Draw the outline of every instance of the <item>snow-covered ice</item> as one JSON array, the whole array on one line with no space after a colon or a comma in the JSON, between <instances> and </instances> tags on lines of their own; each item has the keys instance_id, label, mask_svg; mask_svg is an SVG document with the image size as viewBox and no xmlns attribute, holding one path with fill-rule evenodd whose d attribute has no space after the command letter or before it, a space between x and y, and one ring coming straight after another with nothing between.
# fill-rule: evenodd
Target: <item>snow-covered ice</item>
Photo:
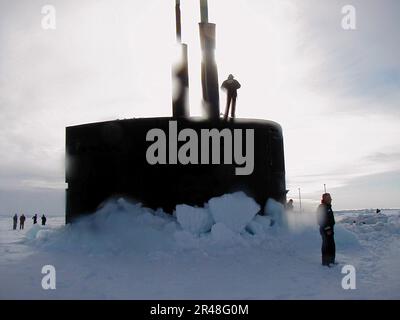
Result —
<instances>
[{"instance_id":1,"label":"snow-covered ice","mask_svg":"<svg viewBox=\"0 0 400 320\"><path fill-rule=\"evenodd\" d=\"M223 224L234 232L242 232L246 226L255 216L260 210L260 206L251 198L242 192L237 192L232 194L227 194L220 197L212 198L208 203L209 209L215 222Z\"/></svg>"},{"instance_id":2,"label":"snow-covered ice","mask_svg":"<svg viewBox=\"0 0 400 320\"><path fill-rule=\"evenodd\" d=\"M200 235L201 233L205 233L211 230L214 221L211 214L207 208L199 208L193 207L186 205L178 205L176 208L176 215L178 222L183 229L196 235Z\"/></svg>"},{"instance_id":3,"label":"snow-covered ice","mask_svg":"<svg viewBox=\"0 0 400 320\"><path fill-rule=\"evenodd\" d=\"M271 222L271 216L258 216L258 205L243 194L234 194L211 200L203 209L179 205L174 216L144 208L139 204L130 203L122 199L110 201L94 215L83 218L71 225L64 226L64 217L49 217L47 226L32 225L28 216L26 230L12 230L12 216L0 216L0 298L15 299L400 299L400 210L383 210L379 215L371 211L335 212L337 223L335 235L339 265L329 269L320 265L320 249L321 241L314 213L293 213L284 216L285 228ZM43 290L41 286L42 277L41 270L44 265L53 265L56 270L56 290ZM356 268L357 290L344 290L341 285L344 276L341 272L342 267L349 264ZM271 203L266 210L280 210L276 203Z\"/></svg>"},{"instance_id":4,"label":"snow-covered ice","mask_svg":"<svg viewBox=\"0 0 400 320\"><path fill-rule=\"evenodd\" d=\"M282 204L271 198L267 201L265 208L265 213L269 216L270 216L273 223L276 224L281 227L286 226L287 226L286 216L284 213L284 207Z\"/></svg>"}]
</instances>

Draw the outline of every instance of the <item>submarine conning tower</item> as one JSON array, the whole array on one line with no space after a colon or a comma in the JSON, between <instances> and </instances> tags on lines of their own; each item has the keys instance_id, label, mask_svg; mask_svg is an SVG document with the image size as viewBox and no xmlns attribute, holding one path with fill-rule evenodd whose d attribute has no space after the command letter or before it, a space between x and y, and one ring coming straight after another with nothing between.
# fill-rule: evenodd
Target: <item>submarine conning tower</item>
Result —
<instances>
[{"instance_id":1,"label":"submarine conning tower","mask_svg":"<svg viewBox=\"0 0 400 320\"><path fill-rule=\"evenodd\" d=\"M173 66L173 76L176 80L177 85L178 87L174 96L172 105L173 107L172 113L174 118L186 118L189 116L188 101L189 82L188 65L188 46L182 42L181 13L180 0L176 0L175 8L176 22L176 39L181 51L181 57L179 62L177 66Z\"/></svg>"},{"instance_id":2,"label":"submarine conning tower","mask_svg":"<svg viewBox=\"0 0 400 320\"><path fill-rule=\"evenodd\" d=\"M201 47L202 51L202 70L201 68L203 95L203 104L205 111L205 113L208 119L216 120L220 119L219 95L218 72L215 60L216 36L216 24L209 23L208 18L208 4L207 0L200 0L201 16L201 22L199 23Z\"/></svg>"},{"instance_id":3,"label":"submarine conning tower","mask_svg":"<svg viewBox=\"0 0 400 320\"><path fill-rule=\"evenodd\" d=\"M217 66L215 59L216 37L216 24L208 22L208 0L200 0L200 11L201 21L199 24L200 41L202 53L201 74L202 91L203 99L204 114L207 119L217 120L220 118L219 95L218 73ZM177 81L178 86L176 96L173 97L173 118L186 118L190 115L187 100L187 95L189 88L188 61L188 46L182 42L182 32L181 15L180 0L175 0L176 32L176 39L178 44L181 48L181 61L174 68L173 75Z\"/></svg>"},{"instance_id":4,"label":"submarine conning tower","mask_svg":"<svg viewBox=\"0 0 400 320\"><path fill-rule=\"evenodd\" d=\"M182 45L182 64L174 69L173 76L177 77L179 85L178 94L172 98L173 113L171 118L149 118L118 120L72 126L66 128L66 222L69 223L82 216L96 212L108 199L121 197L142 203L146 207L154 209L160 208L171 214L179 203L201 207L212 198L231 192L242 191L255 199L263 209L268 199L272 198L283 203L286 201L286 193L284 147L282 129L278 123L269 120L247 119L236 119L227 122L220 118L218 74L215 58L215 24L209 23L207 0L200 0L201 20L199 27L202 52L202 83L205 118L189 117L187 94L189 86L187 45L181 42L180 0L175 0L177 42ZM148 161L149 147L156 141L149 141L149 132L155 129L166 134L166 156L169 160L189 142L179 139L180 132L191 132L193 136L201 137L204 130L213 131L217 136L209 138L208 156L204 157L201 143L191 150L207 163L197 162L184 163L175 161L153 164ZM234 161L225 161L229 155L226 151L229 145L247 150L248 140L242 135L240 143L233 142L232 137L238 132L247 133L249 129L253 134L253 169L251 174L243 175L237 174L238 164ZM215 152L221 156L221 162L216 164L214 156Z\"/></svg>"}]
</instances>

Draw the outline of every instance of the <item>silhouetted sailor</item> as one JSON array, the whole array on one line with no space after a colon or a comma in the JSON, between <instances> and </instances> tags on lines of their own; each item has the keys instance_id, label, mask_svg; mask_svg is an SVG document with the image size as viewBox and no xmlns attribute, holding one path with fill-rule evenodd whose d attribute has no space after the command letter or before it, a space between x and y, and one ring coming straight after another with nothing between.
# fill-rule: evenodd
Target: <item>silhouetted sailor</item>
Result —
<instances>
[{"instance_id":1,"label":"silhouetted sailor","mask_svg":"<svg viewBox=\"0 0 400 320\"><path fill-rule=\"evenodd\" d=\"M317 213L318 223L320 227L320 233L322 237L322 245L321 249L322 257L322 265L330 267L330 264L335 264L335 250L336 252L334 237L334 229L335 221L334 216L331 205L332 199L330 193L325 193L322 197L321 203L318 208Z\"/></svg>"},{"instance_id":2,"label":"silhouetted sailor","mask_svg":"<svg viewBox=\"0 0 400 320\"><path fill-rule=\"evenodd\" d=\"M16 213L13 217L13 230L16 230L18 222L18 217Z\"/></svg>"},{"instance_id":3,"label":"silhouetted sailor","mask_svg":"<svg viewBox=\"0 0 400 320\"><path fill-rule=\"evenodd\" d=\"M294 209L293 200L294 199L291 199L287 202L286 207L287 211L292 211Z\"/></svg>"},{"instance_id":4,"label":"silhouetted sailor","mask_svg":"<svg viewBox=\"0 0 400 320\"><path fill-rule=\"evenodd\" d=\"M227 101L224 119L227 120L229 114L229 110L232 103L231 116L233 118L235 118L235 113L237 94L237 90L241 87L240 83L236 80L232 74L230 74L227 80L226 80L222 83L221 88L226 90L227 92Z\"/></svg>"},{"instance_id":5,"label":"silhouetted sailor","mask_svg":"<svg viewBox=\"0 0 400 320\"><path fill-rule=\"evenodd\" d=\"M47 219L44 214L43 214L41 218L42 222L43 227L46 223Z\"/></svg>"},{"instance_id":6,"label":"silhouetted sailor","mask_svg":"<svg viewBox=\"0 0 400 320\"><path fill-rule=\"evenodd\" d=\"M20 217L20 229L24 229L24 223L26 219L26 218L23 213Z\"/></svg>"},{"instance_id":7,"label":"silhouetted sailor","mask_svg":"<svg viewBox=\"0 0 400 320\"><path fill-rule=\"evenodd\" d=\"M32 217L33 221L33 224L37 224L37 217L38 219L37 214L36 214Z\"/></svg>"}]
</instances>

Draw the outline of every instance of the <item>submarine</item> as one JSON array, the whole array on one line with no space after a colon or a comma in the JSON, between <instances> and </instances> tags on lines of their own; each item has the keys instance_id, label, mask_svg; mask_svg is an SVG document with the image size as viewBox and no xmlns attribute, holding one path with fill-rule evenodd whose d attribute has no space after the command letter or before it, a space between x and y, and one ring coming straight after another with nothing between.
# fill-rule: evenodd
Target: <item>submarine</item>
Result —
<instances>
[{"instance_id":1,"label":"submarine","mask_svg":"<svg viewBox=\"0 0 400 320\"><path fill-rule=\"evenodd\" d=\"M177 205L182 204L203 207L211 198L234 192L242 191L252 198L260 205L262 215L267 200L271 198L286 204L286 192L284 146L282 127L277 123L269 120L236 118L225 120L220 116L218 70L215 59L216 37L216 24L208 22L208 0L200 0L201 21L198 25L202 52L201 79L205 118L190 117L187 99L189 87L188 56L188 46L181 41L181 19L180 0L175 0L176 37L181 49L181 61L172 70L178 87L172 101L172 117L145 118L117 120L66 127L66 223L72 223L76 218L94 213L109 199L122 197L140 203L145 207L156 209L160 208L169 213L173 213ZM167 134L155 137L155 132ZM251 170L244 170L245 164ZM174 133L171 139L171 127Z\"/></svg>"}]
</instances>

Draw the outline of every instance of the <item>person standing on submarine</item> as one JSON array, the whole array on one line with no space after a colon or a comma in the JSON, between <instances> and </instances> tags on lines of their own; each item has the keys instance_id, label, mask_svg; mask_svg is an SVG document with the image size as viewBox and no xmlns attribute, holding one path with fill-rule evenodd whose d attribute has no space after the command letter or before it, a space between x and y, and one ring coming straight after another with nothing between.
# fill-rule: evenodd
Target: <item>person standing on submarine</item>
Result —
<instances>
[{"instance_id":1,"label":"person standing on submarine","mask_svg":"<svg viewBox=\"0 0 400 320\"><path fill-rule=\"evenodd\" d=\"M321 203L319 206L317 212L318 223L320 227L320 232L322 239L322 245L321 249L322 257L322 265L330 267L331 264L335 265L335 254L336 250L334 238L334 230L335 220L331 205L332 201L331 195L328 192L322 195Z\"/></svg>"},{"instance_id":2,"label":"person standing on submarine","mask_svg":"<svg viewBox=\"0 0 400 320\"><path fill-rule=\"evenodd\" d=\"M237 96L237 90L241 88L241 84L236 80L232 74L230 74L227 80L226 80L222 83L221 88L227 91L227 101L226 108L224 116L224 120L227 120L228 118L230 107L232 107L231 112L231 118L234 119L235 117L236 102Z\"/></svg>"}]
</instances>

